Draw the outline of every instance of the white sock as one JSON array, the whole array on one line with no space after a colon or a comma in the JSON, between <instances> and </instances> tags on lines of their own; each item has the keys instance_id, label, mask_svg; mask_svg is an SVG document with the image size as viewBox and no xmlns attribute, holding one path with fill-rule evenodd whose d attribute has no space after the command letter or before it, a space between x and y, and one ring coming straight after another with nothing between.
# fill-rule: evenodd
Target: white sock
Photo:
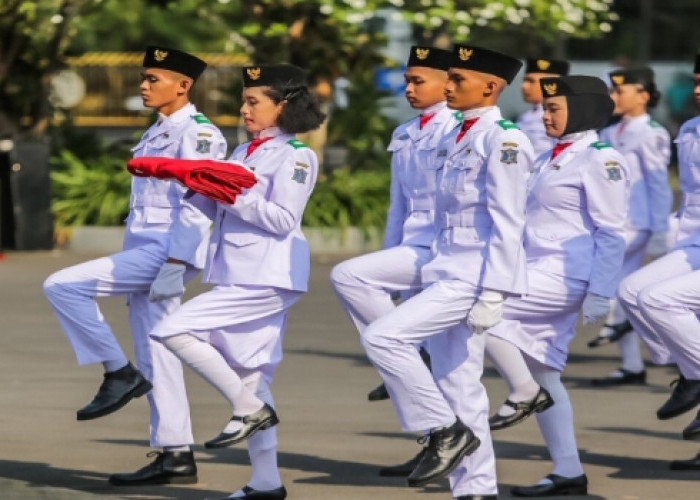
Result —
<instances>
[{"instance_id":1,"label":"white sock","mask_svg":"<svg viewBox=\"0 0 700 500\"><path fill-rule=\"evenodd\" d=\"M249 457L251 462L252 474L248 485L257 490L270 490L279 488L282 484L277 461L277 448L276 444L275 427L270 429L259 431L248 440ZM274 441L274 445L270 447L270 441Z\"/></svg>"},{"instance_id":2,"label":"white sock","mask_svg":"<svg viewBox=\"0 0 700 500\"><path fill-rule=\"evenodd\" d=\"M117 360L110 360L102 362L103 367L105 372L113 372L118 370L124 367L128 364L128 359L125 357Z\"/></svg>"},{"instance_id":3,"label":"white sock","mask_svg":"<svg viewBox=\"0 0 700 500\"><path fill-rule=\"evenodd\" d=\"M640 341L637 334L633 331L628 333L618 341L618 345L622 360L622 368L630 372L639 373L645 369L640 347Z\"/></svg>"},{"instance_id":4,"label":"white sock","mask_svg":"<svg viewBox=\"0 0 700 500\"><path fill-rule=\"evenodd\" d=\"M571 478L583 475L583 470L579 456L575 437L573 415L573 409L566 390L561 381L561 375L559 371L528 358L528 364L534 377L541 386L546 387L554 401L554 405L545 411L536 415L538 424L553 463L553 473L564 477Z\"/></svg>"},{"instance_id":5,"label":"white sock","mask_svg":"<svg viewBox=\"0 0 700 500\"><path fill-rule=\"evenodd\" d=\"M486 353L509 387L509 395L507 399L514 402L526 401L535 397L541 388L532 376L520 350L514 344L495 336L487 334L486 345ZM515 410L508 405L504 405L496 412L502 416L508 416L514 414Z\"/></svg>"},{"instance_id":6,"label":"white sock","mask_svg":"<svg viewBox=\"0 0 700 500\"><path fill-rule=\"evenodd\" d=\"M247 415L260 410L263 406L263 402L255 396L253 392L246 388L237 374L228 364L222 355L211 345L189 334L178 334L164 339L162 343L179 358L220 392L231 404L236 415Z\"/></svg>"},{"instance_id":7,"label":"white sock","mask_svg":"<svg viewBox=\"0 0 700 500\"><path fill-rule=\"evenodd\" d=\"M183 445L179 446L164 446L163 449L164 452L185 452L190 451L190 446L188 445Z\"/></svg>"}]
</instances>

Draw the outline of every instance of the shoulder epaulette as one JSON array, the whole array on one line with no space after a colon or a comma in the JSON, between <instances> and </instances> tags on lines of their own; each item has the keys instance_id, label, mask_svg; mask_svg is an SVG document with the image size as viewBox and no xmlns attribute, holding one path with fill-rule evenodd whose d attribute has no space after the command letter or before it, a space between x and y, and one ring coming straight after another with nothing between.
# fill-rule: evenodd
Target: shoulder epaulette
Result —
<instances>
[{"instance_id":1,"label":"shoulder epaulette","mask_svg":"<svg viewBox=\"0 0 700 500\"><path fill-rule=\"evenodd\" d=\"M648 123L650 127L655 128L662 128L662 125L653 119L650 119Z\"/></svg>"},{"instance_id":2,"label":"shoulder epaulette","mask_svg":"<svg viewBox=\"0 0 700 500\"><path fill-rule=\"evenodd\" d=\"M202 114L200 113L199 113L192 116L192 117L196 123L201 124L209 124L213 123Z\"/></svg>"},{"instance_id":3,"label":"shoulder epaulette","mask_svg":"<svg viewBox=\"0 0 700 500\"><path fill-rule=\"evenodd\" d=\"M515 123L510 120L506 119L502 119L497 122L498 125L502 128L506 130L511 129L519 129L519 128Z\"/></svg>"},{"instance_id":4,"label":"shoulder epaulette","mask_svg":"<svg viewBox=\"0 0 700 500\"><path fill-rule=\"evenodd\" d=\"M297 139L293 138L288 141L288 144L292 146L292 147L296 149L308 147L306 144L301 141Z\"/></svg>"},{"instance_id":5,"label":"shoulder epaulette","mask_svg":"<svg viewBox=\"0 0 700 500\"><path fill-rule=\"evenodd\" d=\"M612 146L606 142L602 141L596 141L592 143L589 146L599 150L609 148L613 147Z\"/></svg>"},{"instance_id":6,"label":"shoulder epaulette","mask_svg":"<svg viewBox=\"0 0 700 500\"><path fill-rule=\"evenodd\" d=\"M462 114L461 111L455 111L453 114L454 119L461 123L464 119Z\"/></svg>"}]
</instances>

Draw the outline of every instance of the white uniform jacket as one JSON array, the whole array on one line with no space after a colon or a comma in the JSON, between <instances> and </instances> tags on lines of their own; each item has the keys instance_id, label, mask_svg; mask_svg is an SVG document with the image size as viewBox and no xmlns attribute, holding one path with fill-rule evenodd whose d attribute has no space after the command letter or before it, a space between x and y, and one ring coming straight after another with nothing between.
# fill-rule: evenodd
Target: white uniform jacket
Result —
<instances>
[{"instance_id":1,"label":"white uniform jacket","mask_svg":"<svg viewBox=\"0 0 700 500\"><path fill-rule=\"evenodd\" d=\"M556 142L556 140L546 135L546 131L543 122L543 108L540 103L529 110L521 114L516 121L517 125L530 140L532 144L535 156L538 156L543 153L551 150Z\"/></svg>"},{"instance_id":2,"label":"white uniform jacket","mask_svg":"<svg viewBox=\"0 0 700 500\"><path fill-rule=\"evenodd\" d=\"M246 159L247 142L236 147L229 159L243 163L256 174L257 183L236 198L234 204L230 205L215 202L197 194L188 198L214 221L203 281L219 285L241 285L266 286L297 291L307 291L310 268L310 250L301 228L303 212L316 181L318 165L315 153L292 135L282 133L277 129L266 129L262 135L276 135L261 145Z\"/></svg>"},{"instance_id":3,"label":"white uniform jacket","mask_svg":"<svg viewBox=\"0 0 700 500\"><path fill-rule=\"evenodd\" d=\"M422 268L423 284L452 279L463 280L475 286L516 294L525 293L527 289L525 259L523 240L527 184L533 159L532 147L528 138L512 122L503 119L499 108L494 106L465 113L465 119L476 111L479 119L460 141L456 143L459 127L447 135L441 143L438 152L438 187L436 197L436 225L438 233L434 246L435 257Z\"/></svg>"},{"instance_id":4,"label":"white uniform jacket","mask_svg":"<svg viewBox=\"0 0 700 500\"><path fill-rule=\"evenodd\" d=\"M671 211L673 199L668 180L668 166L670 162L670 134L646 113L637 117L625 118L617 124L607 127L600 132L600 139L610 144L623 155L626 167L629 175L630 189L628 220L628 227L637 230L648 230L652 232L668 232L668 217Z\"/></svg>"},{"instance_id":5,"label":"white uniform jacket","mask_svg":"<svg viewBox=\"0 0 700 500\"><path fill-rule=\"evenodd\" d=\"M440 140L460 123L459 113L449 110L444 103L440 103L432 119L421 129L419 125L419 116L395 128L388 150L392 153L390 199L385 231L384 248L389 248L402 244L417 246L430 247L435 236L434 219L436 175L436 157Z\"/></svg>"},{"instance_id":6,"label":"white uniform jacket","mask_svg":"<svg viewBox=\"0 0 700 500\"><path fill-rule=\"evenodd\" d=\"M183 200L187 188L175 180L163 180L152 177L141 177L133 176L132 180L130 206L123 246L124 251L152 243L162 245L170 256L184 261L199 269L203 268L206 254L207 237L211 223L202 213ZM145 132L136 146L132 150L134 157L151 156L181 159L224 159L226 154L226 142L218 128L197 111L194 105L189 104L166 117L162 117Z\"/></svg>"},{"instance_id":7,"label":"white uniform jacket","mask_svg":"<svg viewBox=\"0 0 700 500\"><path fill-rule=\"evenodd\" d=\"M609 145L599 141L595 131L572 134L574 143L552 160L545 154L538 156L527 202L526 249L528 268L538 269L547 273L589 282L588 291L606 297L614 297L625 250L624 230L628 203L628 177L622 155Z\"/></svg>"},{"instance_id":8,"label":"white uniform jacket","mask_svg":"<svg viewBox=\"0 0 700 500\"><path fill-rule=\"evenodd\" d=\"M678 233L675 248L681 248L691 246L700 246L700 116L687 121L682 125L675 141L678 151L680 187L683 195L679 216Z\"/></svg>"}]
</instances>

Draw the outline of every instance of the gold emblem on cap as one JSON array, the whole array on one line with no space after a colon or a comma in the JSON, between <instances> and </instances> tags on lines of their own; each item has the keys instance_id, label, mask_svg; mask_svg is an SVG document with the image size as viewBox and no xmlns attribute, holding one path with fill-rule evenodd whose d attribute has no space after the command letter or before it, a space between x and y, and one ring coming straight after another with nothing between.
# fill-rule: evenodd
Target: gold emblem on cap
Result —
<instances>
[{"instance_id":1,"label":"gold emblem on cap","mask_svg":"<svg viewBox=\"0 0 700 500\"><path fill-rule=\"evenodd\" d=\"M614 84L616 85L620 85L624 84L624 80L625 80L623 75L613 75L611 78Z\"/></svg>"},{"instance_id":2,"label":"gold emblem on cap","mask_svg":"<svg viewBox=\"0 0 700 500\"><path fill-rule=\"evenodd\" d=\"M258 68L248 68L246 72L247 72L248 77L252 80L257 80L260 78L261 74L261 68L257 67Z\"/></svg>"},{"instance_id":3,"label":"gold emblem on cap","mask_svg":"<svg viewBox=\"0 0 700 500\"><path fill-rule=\"evenodd\" d=\"M165 60L166 59L168 55L168 51L156 49L154 51L154 58L157 62L161 62Z\"/></svg>"},{"instance_id":4,"label":"gold emblem on cap","mask_svg":"<svg viewBox=\"0 0 700 500\"><path fill-rule=\"evenodd\" d=\"M425 60L429 55L429 49L425 48L416 48L416 57L420 60Z\"/></svg>"},{"instance_id":5,"label":"gold emblem on cap","mask_svg":"<svg viewBox=\"0 0 700 500\"><path fill-rule=\"evenodd\" d=\"M473 53L473 49L469 49L462 46L459 50L459 57L462 61L466 61L470 59Z\"/></svg>"},{"instance_id":6,"label":"gold emblem on cap","mask_svg":"<svg viewBox=\"0 0 700 500\"><path fill-rule=\"evenodd\" d=\"M539 70L544 71L545 71L550 68L551 62L543 59L540 59L536 61L536 64Z\"/></svg>"},{"instance_id":7,"label":"gold emblem on cap","mask_svg":"<svg viewBox=\"0 0 700 500\"><path fill-rule=\"evenodd\" d=\"M552 96L556 94L557 92L557 83L550 83L552 84L547 84L543 85L543 87L547 95Z\"/></svg>"}]
</instances>

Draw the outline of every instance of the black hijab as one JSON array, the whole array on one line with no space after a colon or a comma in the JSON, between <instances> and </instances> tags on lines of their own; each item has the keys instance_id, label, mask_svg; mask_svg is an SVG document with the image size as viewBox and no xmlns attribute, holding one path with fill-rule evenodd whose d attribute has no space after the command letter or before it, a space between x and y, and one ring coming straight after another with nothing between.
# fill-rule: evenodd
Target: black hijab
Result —
<instances>
[{"instance_id":1,"label":"black hijab","mask_svg":"<svg viewBox=\"0 0 700 500\"><path fill-rule=\"evenodd\" d=\"M563 135L589 130L599 130L607 124L613 112L614 104L609 95L608 87L600 78L582 75L570 75L566 76L541 78L540 83L542 91L544 97L564 96L567 102L568 114L566 126Z\"/></svg>"}]
</instances>

